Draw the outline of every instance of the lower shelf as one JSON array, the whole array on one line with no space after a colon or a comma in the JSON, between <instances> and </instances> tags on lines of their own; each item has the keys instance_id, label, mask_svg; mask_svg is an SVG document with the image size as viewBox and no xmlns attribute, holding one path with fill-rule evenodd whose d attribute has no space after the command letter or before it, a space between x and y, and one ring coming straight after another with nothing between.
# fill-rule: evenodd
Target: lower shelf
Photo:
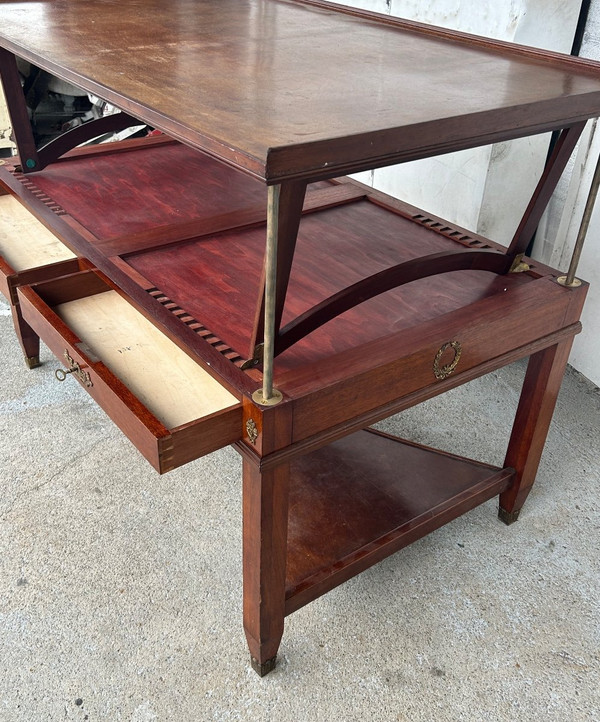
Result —
<instances>
[{"instance_id":1,"label":"lower shelf","mask_svg":"<svg viewBox=\"0 0 600 722\"><path fill-rule=\"evenodd\" d=\"M286 594L286 615L292 612L394 552L418 539L508 488L514 475L513 469L502 469L407 442L373 430L358 432L292 462L291 475Z\"/></svg>"}]
</instances>

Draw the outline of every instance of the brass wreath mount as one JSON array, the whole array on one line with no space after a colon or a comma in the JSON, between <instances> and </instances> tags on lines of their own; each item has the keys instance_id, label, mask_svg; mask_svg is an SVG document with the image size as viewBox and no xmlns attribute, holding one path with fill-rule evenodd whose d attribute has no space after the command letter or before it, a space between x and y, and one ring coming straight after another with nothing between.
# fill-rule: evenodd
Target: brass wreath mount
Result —
<instances>
[{"instance_id":1,"label":"brass wreath mount","mask_svg":"<svg viewBox=\"0 0 600 722\"><path fill-rule=\"evenodd\" d=\"M460 360L462 349L460 342L456 341L451 341L442 345L436 354L433 364L433 371L436 378L442 380L451 375L455 370ZM439 365L443 356L450 348L454 351L454 357L452 361L442 366Z\"/></svg>"}]
</instances>

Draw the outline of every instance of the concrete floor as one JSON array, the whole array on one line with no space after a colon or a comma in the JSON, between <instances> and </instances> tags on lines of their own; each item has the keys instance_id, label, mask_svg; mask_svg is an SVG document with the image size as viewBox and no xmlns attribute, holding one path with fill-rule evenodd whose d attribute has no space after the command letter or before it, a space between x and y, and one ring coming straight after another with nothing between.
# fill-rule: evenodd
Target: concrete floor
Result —
<instances>
[{"instance_id":1,"label":"concrete floor","mask_svg":"<svg viewBox=\"0 0 600 722\"><path fill-rule=\"evenodd\" d=\"M600 720L600 391L572 370L567 374L536 485L518 522L509 528L498 521L493 500L359 576L288 618L277 669L262 680L250 669L241 620L240 458L229 447L160 478L72 379L60 385L52 375L58 364L43 347L43 367L27 371L13 336L8 306L0 306L0 722L261 720L320 721L557 721ZM438 446L500 464L524 368L521 362L381 425Z\"/></svg>"}]
</instances>

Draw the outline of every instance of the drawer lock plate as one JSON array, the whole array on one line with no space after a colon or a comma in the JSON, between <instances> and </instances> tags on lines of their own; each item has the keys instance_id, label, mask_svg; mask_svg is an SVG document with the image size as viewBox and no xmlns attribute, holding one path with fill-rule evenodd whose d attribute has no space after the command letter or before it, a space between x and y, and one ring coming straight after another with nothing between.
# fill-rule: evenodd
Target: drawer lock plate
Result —
<instances>
[{"instance_id":1,"label":"drawer lock plate","mask_svg":"<svg viewBox=\"0 0 600 722\"><path fill-rule=\"evenodd\" d=\"M63 382L69 374L74 374L79 381L86 387L88 388L93 386L89 373L85 372L81 367L79 363L72 358L67 350L65 350L63 355L69 368L65 369L57 369L55 372L55 376L59 381Z\"/></svg>"}]
</instances>

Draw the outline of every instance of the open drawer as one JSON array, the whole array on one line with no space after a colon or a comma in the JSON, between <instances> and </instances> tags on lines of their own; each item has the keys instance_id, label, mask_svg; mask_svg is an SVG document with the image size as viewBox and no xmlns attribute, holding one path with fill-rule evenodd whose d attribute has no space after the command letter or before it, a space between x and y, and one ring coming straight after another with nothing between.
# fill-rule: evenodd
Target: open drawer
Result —
<instances>
[{"instance_id":1,"label":"open drawer","mask_svg":"<svg viewBox=\"0 0 600 722\"><path fill-rule=\"evenodd\" d=\"M66 246L14 197L4 192L0 185L0 290L13 305L17 302L15 287L23 283L29 283L78 271L78 264L75 254Z\"/></svg>"},{"instance_id":2,"label":"open drawer","mask_svg":"<svg viewBox=\"0 0 600 722\"><path fill-rule=\"evenodd\" d=\"M23 352L26 364L31 369L39 365L39 338L23 320L20 311L16 289L20 285L33 283L78 271L80 267L80 261L70 249L66 246L14 197L5 191L4 187L0 183L0 291L10 303L15 331Z\"/></svg>"},{"instance_id":3,"label":"open drawer","mask_svg":"<svg viewBox=\"0 0 600 722\"><path fill-rule=\"evenodd\" d=\"M93 271L87 271L31 286L20 287L18 291L23 317L66 367L59 377L74 376L156 469L163 473L240 439L242 435L242 411L240 401L151 323L129 302Z\"/></svg>"}]
</instances>

